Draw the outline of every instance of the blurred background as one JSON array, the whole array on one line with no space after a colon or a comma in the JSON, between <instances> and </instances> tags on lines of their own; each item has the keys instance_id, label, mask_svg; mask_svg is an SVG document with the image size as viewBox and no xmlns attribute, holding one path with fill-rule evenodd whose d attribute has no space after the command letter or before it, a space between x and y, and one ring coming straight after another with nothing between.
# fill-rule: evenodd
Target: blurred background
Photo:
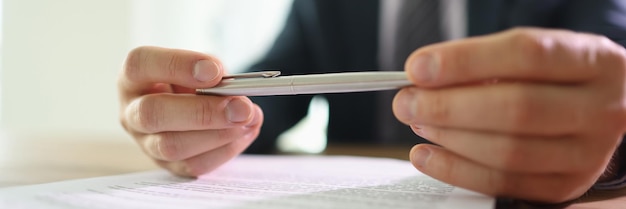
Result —
<instances>
[{"instance_id":1,"label":"blurred background","mask_svg":"<svg viewBox=\"0 0 626 209\"><path fill-rule=\"evenodd\" d=\"M116 79L128 52L137 46L148 45L187 49L213 54L221 58L231 73L240 71L257 59L264 53L283 25L291 0L128 0L109 0L105 1L87 0L1 0L2 10L0 88L0 121L2 129L15 131L56 132L81 132L115 134L124 134L118 120L118 103L116 87Z\"/></svg>"}]
</instances>

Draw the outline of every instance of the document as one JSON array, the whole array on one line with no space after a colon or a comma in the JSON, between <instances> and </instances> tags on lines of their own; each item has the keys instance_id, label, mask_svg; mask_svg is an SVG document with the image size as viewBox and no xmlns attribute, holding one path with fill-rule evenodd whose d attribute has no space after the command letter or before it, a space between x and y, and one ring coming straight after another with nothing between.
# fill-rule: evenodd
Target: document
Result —
<instances>
[{"instance_id":1,"label":"document","mask_svg":"<svg viewBox=\"0 0 626 209\"><path fill-rule=\"evenodd\" d=\"M408 161L384 158L353 157L345 156L270 156L242 155L230 161L214 171L196 178L185 178L174 176L166 171L160 170L120 175L0 189L0 208L124 208L143 208L158 209L183 208L276 209L324 209L329 208L382 209L435 209L456 208L473 209L494 208L496 199L443 183L418 172Z\"/></svg>"}]
</instances>

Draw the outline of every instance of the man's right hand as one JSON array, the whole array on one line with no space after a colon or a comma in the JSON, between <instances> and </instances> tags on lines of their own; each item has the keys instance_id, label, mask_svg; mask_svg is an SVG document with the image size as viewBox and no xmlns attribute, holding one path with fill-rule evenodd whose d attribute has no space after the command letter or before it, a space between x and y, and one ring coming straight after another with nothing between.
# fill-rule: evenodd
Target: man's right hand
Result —
<instances>
[{"instance_id":1,"label":"man's right hand","mask_svg":"<svg viewBox=\"0 0 626 209\"><path fill-rule=\"evenodd\" d=\"M128 55L125 66L118 80L118 88L121 102L120 115L122 125L133 137L145 152L149 156L159 165L177 175L190 176L197 176L212 170L239 154L258 136L263 119L262 110L245 97L199 96L194 94L196 88L206 88L218 85L224 72L221 62L216 58L203 54L189 51L151 47L141 47L133 50Z\"/></svg>"}]
</instances>

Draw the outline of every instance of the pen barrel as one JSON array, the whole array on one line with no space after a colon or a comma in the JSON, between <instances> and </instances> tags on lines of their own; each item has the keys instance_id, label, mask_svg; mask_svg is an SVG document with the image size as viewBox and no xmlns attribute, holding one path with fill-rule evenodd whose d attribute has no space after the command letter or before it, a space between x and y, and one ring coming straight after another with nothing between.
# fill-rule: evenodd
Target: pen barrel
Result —
<instances>
[{"instance_id":1,"label":"pen barrel","mask_svg":"<svg viewBox=\"0 0 626 209\"><path fill-rule=\"evenodd\" d=\"M294 90L300 94L325 93L341 93L356 92L375 91L396 89L411 85L404 72L355 72L351 73L346 73L324 74L314 75L307 77L298 78L294 83Z\"/></svg>"},{"instance_id":2,"label":"pen barrel","mask_svg":"<svg viewBox=\"0 0 626 209\"><path fill-rule=\"evenodd\" d=\"M324 74L302 75L286 76L270 78L258 78L234 79L224 80L215 87L206 89L197 89L197 94L208 95L227 95L256 96L279 95L313 94L330 93L343 93L354 92L375 91L396 89L412 85L404 72L351 72L349 73L334 73Z\"/></svg>"}]
</instances>

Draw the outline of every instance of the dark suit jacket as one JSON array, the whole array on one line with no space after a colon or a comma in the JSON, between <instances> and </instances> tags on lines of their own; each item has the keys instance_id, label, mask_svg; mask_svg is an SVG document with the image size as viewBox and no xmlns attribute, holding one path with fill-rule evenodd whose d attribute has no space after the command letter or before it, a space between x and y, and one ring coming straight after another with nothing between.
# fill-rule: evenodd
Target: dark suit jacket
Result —
<instances>
[{"instance_id":1,"label":"dark suit jacket","mask_svg":"<svg viewBox=\"0 0 626 209\"><path fill-rule=\"evenodd\" d=\"M251 70L279 69L285 74L300 74L330 72L361 71L378 71L377 54L378 40L379 0L295 0L283 31L265 57L257 64ZM473 36L492 33L518 26L529 26L558 28L602 34L621 44L626 46L626 1L622 0L468 0L467 6L468 22L468 35ZM379 110L377 100L380 93L352 93L348 94L330 94L326 95L330 105L330 117L328 135L330 142L345 142L376 143L381 136L377 128L377 111L385 111L392 114L390 109ZM289 128L306 115L307 108L312 96L297 96L256 97L252 99L264 109L265 120L260 136L247 152L262 153L272 152L277 135ZM415 139L405 139L406 143L414 144L422 140L415 136Z\"/></svg>"}]
</instances>

